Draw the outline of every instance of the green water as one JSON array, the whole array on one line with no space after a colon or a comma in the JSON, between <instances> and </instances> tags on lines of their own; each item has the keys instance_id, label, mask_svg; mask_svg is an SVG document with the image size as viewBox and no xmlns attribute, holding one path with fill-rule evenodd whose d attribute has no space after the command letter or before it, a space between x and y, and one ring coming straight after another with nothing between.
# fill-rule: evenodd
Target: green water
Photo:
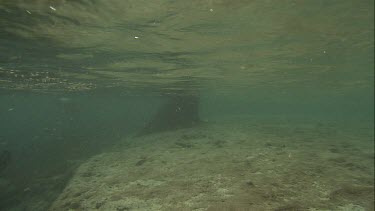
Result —
<instances>
[{"instance_id":1,"label":"green water","mask_svg":"<svg viewBox=\"0 0 375 211\"><path fill-rule=\"evenodd\" d=\"M107 151L129 139L137 136L147 126L156 135L165 131L176 132L187 127L199 130L204 125L226 124L233 125L255 125L262 131L272 127L283 128L279 135L293 139L302 135L297 132L285 132L284 129L309 124L321 127L335 128L337 137L345 133L354 142L353 149L373 149L374 105L374 2L370 0L273 0L195 0L191 1L95 0L18 1L0 0L0 153L10 152L11 159L4 159L0 165L0 210L47 210L63 191L79 166L91 157ZM328 205L323 203L314 206L324 210L352 203L371 211L374 192L349 192L344 197ZM373 151L367 152L359 150L357 163L362 163L367 171L356 179L365 181L373 179ZM179 105L161 112L167 102L175 102ZM183 99L198 99L192 107ZM173 210L207 210L191 207L184 209L180 207ZM297 202L303 211L312 206ZM363 194L371 197L366 201L358 200ZM243 209L258 210L261 206L253 207L249 205ZM357 169L351 169L348 174L357 175ZM373 189L373 182L368 182L366 187ZM283 209L280 201L280 210L297 209L292 207ZM191 120L198 113L199 121ZM88 210L72 206L73 210ZM275 209L264 205L264 210ZM190 108L198 106L198 112ZM365 184L353 184L356 188ZM352 178L345 179L349 185Z\"/></svg>"}]
</instances>

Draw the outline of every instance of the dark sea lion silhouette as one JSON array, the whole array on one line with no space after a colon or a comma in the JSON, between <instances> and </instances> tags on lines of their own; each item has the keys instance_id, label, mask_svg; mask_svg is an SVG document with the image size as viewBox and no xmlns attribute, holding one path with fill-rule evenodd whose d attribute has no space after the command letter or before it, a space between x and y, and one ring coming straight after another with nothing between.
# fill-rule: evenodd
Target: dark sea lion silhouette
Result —
<instances>
[{"instance_id":1,"label":"dark sea lion silhouette","mask_svg":"<svg viewBox=\"0 0 375 211\"><path fill-rule=\"evenodd\" d=\"M11 153L7 150L5 150L0 153L0 174L3 170L7 169L6 168L9 164L11 160Z\"/></svg>"}]
</instances>

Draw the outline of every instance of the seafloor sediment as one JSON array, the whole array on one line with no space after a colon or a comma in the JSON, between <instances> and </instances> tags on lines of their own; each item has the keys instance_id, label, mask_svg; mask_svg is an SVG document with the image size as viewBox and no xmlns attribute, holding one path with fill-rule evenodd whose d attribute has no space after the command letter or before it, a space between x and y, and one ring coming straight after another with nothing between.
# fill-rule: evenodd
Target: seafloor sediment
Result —
<instances>
[{"instance_id":1,"label":"seafloor sediment","mask_svg":"<svg viewBox=\"0 0 375 211\"><path fill-rule=\"evenodd\" d=\"M156 134L123 140L122 144L115 147L112 151L95 156L79 167L75 174L63 192L49 210L100 210L113 211L136 210L142 211L171 210L260 210L374 210L374 166L373 135L370 128L355 127L333 123L271 123L267 122L243 123L232 124L220 123L207 124L194 128Z\"/></svg>"}]
</instances>

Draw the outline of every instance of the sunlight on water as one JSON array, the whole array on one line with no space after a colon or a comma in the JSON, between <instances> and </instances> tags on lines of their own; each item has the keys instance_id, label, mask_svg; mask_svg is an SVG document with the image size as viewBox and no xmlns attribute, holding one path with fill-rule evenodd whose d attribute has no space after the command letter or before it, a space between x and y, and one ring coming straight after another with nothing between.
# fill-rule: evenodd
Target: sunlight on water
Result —
<instances>
[{"instance_id":1,"label":"sunlight on water","mask_svg":"<svg viewBox=\"0 0 375 211\"><path fill-rule=\"evenodd\" d=\"M293 0L277 1L235 0L174 2L162 0L156 1L127 1L111 0L102 2L86 1L38 1L32 2L22 1L3 3L1 7L1 15L5 18L0 22L4 39L0 49L9 53L2 55L1 72L2 76L2 87L14 89L82 90L100 87L126 87L130 89L166 89L172 91L178 89L198 89L231 87L236 86L250 88L261 86L287 87L310 86L318 86L324 89L348 89L372 86L373 36L373 1L297 1ZM14 41L21 44L13 45Z\"/></svg>"}]
</instances>

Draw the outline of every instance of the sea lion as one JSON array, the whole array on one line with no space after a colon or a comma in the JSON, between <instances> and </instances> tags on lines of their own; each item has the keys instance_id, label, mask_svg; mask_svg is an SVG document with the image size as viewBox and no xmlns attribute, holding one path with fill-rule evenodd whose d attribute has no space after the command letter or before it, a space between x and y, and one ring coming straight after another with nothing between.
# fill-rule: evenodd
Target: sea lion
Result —
<instances>
[{"instance_id":1,"label":"sea lion","mask_svg":"<svg viewBox=\"0 0 375 211\"><path fill-rule=\"evenodd\" d=\"M11 153L7 150L5 150L0 153L0 174L3 170L7 169L6 168L9 164L11 160Z\"/></svg>"}]
</instances>

